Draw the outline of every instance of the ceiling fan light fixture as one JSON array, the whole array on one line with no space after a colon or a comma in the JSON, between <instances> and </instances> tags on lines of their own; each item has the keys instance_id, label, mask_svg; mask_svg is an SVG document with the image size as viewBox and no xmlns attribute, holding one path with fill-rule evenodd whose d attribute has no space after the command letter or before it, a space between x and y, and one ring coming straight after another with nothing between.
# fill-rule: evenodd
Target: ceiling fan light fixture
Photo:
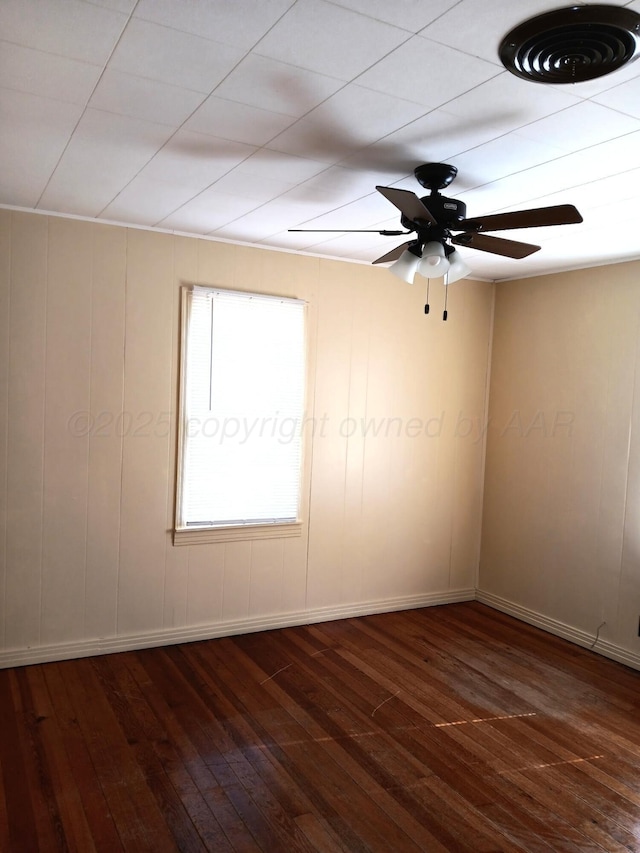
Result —
<instances>
[{"instance_id":1,"label":"ceiling fan light fixture","mask_svg":"<svg viewBox=\"0 0 640 853\"><path fill-rule=\"evenodd\" d=\"M418 270L419 274L427 278L438 278L444 276L449 269L450 264L446 257L443 244L439 242L433 241L426 244L422 253L422 257L419 263Z\"/></svg>"},{"instance_id":2,"label":"ceiling fan light fixture","mask_svg":"<svg viewBox=\"0 0 640 853\"><path fill-rule=\"evenodd\" d=\"M454 249L448 257L450 266L445 279L445 284L450 284L466 277L471 274L471 270L465 262L459 252Z\"/></svg>"},{"instance_id":3,"label":"ceiling fan light fixture","mask_svg":"<svg viewBox=\"0 0 640 853\"><path fill-rule=\"evenodd\" d=\"M420 263L420 258L411 248L407 248L397 260L388 267L389 271L402 280L410 284L414 284L414 278Z\"/></svg>"},{"instance_id":4,"label":"ceiling fan light fixture","mask_svg":"<svg viewBox=\"0 0 640 853\"><path fill-rule=\"evenodd\" d=\"M466 204L456 199L446 198L438 190L452 181L458 170L449 164L429 163L417 167L414 173L420 184L431 190L431 195L420 198L413 192L395 187L376 186L377 190L400 211L403 230L347 229L352 232L367 233L375 232L382 236L392 236L414 233L414 238L393 248L374 260L373 264L392 264L389 268L394 275L409 283L413 283L416 272L428 279L443 277L449 273L445 285L471 274L470 270L452 247L457 245L492 254L515 259L522 259L540 250L540 246L516 240L497 237L484 232L499 231L580 223L584 220L574 205L566 204L506 212L466 219ZM316 229L292 229L310 231Z\"/></svg>"},{"instance_id":5,"label":"ceiling fan light fixture","mask_svg":"<svg viewBox=\"0 0 640 853\"><path fill-rule=\"evenodd\" d=\"M507 70L519 77L536 82L558 84L579 83L609 74L637 58L640 53L640 14L630 9L612 5L575 5L536 16L521 23L505 35L499 47L499 58Z\"/></svg>"}]
</instances>

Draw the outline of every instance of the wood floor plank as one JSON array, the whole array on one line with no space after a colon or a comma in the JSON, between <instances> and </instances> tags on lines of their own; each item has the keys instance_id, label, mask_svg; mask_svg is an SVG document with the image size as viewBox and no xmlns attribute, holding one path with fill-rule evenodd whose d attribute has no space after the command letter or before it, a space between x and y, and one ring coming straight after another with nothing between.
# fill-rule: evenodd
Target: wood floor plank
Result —
<instances>
[{"instance_id":1,"label":"wood floor plank","mask_svg":"<svg viewBox=\"0 0 640 853\"><path fill-rule=\"evenodd\" d=\"M197 712L197 702L190 689L189 685L166 655L165 649L161 655L148 652L141 653L139 657L146 672L158 689L158 694L155 698L155 707L167 724L172 721L170 732L176 743L184 753L188 770L198 781L199 788L234 849L261 850L264 845L271 845L269 830L265 830L261 820L256 820L254 807L240 785L226 758L233 745L225 741L218 742L203 731ZM212 725L215 729L215 719Z\"/></svg>"},{"instance_id":2,"label":"wood floor plank","mask_svg":"<svg viewBox=\"0 0 640 853\"><path fill-rule=\"evenodd\" d=\"M580 843L581 839L575 838L572 846L566 845L566 849L580 850ZM510 762L511 756L511 752L508 748L503 750L503 755L506 760ZM543 835L546 831L546 827L544 827L544 824L540 823L538 829ZM494 762L493 753L487 753L489 759L485 758L486 761ZM498 768L506 769L507 765L503 764L498 766ZM457 729L450 729L458 735L459 730ZM525 760L522 756L520 760ZM472 750L474 746L472 743ZM370 630L368 633L372 633ZM567 830L566 826L564 830ZM442 731L447 731L446 729ZM527 755L527 759L529 758Z\"/></svg>"},{"instance_id":3,"label":"wood floor plank","mask_svg":"<svg viewBox=\"0 0 640 853\"><path fill-rule=\"evenodd\" d=\"M251 737L246 728L246 721L251 720L251 728L255 730L254 738L244 743L243 750L251 753L254 761L267 763L272 770L263 774L270 789L275 790L279 799L290 808L296 819L316 810L317 799L309 788L306 777L302 776L288 748L304 744L304 734L300 731L291 732L292 722L288 714L282 710L277 714L270 712L266 721L264 696L260 693L256 698L254 691L256 681L252 680L245 684L238 667L229 667L230 649L223 644L207 645L206 651L210 664L218 674L219 682L226 684L233 699L232 706L235 712L234 723L242 737ZM325 804L322 813L330 812L329 823L342 839L347 839L350 850L361 850L357 836L351 835L348 826Z\"/></svg>"},{"instance_id":4,"label":"wood floor plank","mask_svg":"<svg viewBox=\"0 0 640 853\"><path fill-rule=\"evenodd\" d=\"M475 602L323 623L177 646L0 671L0 850L4 853L76 851L80 853L138 853L142 851L240 853L580 853L640 853L640 674Z\"/></svg>"},{"instance_id":5,"label":"wood floor plank","mask_svg":"<svg viewBox=\"0 0 640 853\"><path fill-rule=\"evenodd\" d=\"M199 853L206 848L191 819L187 819L184 803L178 794L154 748L154 743L163 735L157 720L148 710L148 706L126 666L126 659L107 657L92 661L106 697L133 753L136 762L143 774L148 788L152 793L178 847L186 853Z\"/></svg>"},{"instance_id":6,"label":"wood floor plank","mask_svg":"<svg viewBox=\"0 0 640 853\"><path fill-rule=\"evenodd\" d=\"M237 642L213 650L222 652L218 658L218 667L226 669L227 663L233 662L233 672L247 676L237 681L235 690L254 719L259 720L264 732L264 743L271 749L277 746L280 760L284 762L298 784L312 792L313 802L320 803L329 823L349 839L350 849L379 849L385 838L408 851L416 848L402 830L389 821L387 815L373 810L366 791L359 785L355 785L351 772L358 772L343 751L335 751L333 739L327 730L308 717L297 701L291 702L284 697L279 701L289 711L267 714L261 710L274 697L284 693L273 677L265 677L265 670L255 665L251 658L236 648ZM431 839L434 851L440 849L435 839ZM313 782L322 778L322 785L320 789ZM228 678L238 678L228 669ZM360 834L366 844L357 841ZM277 661L267 667L277 666Z\"/></svg>"},{"instance_id":7,"label":"wood floor plank","mask_svg":"<svg viewBox=\"0 0 640 853\"><path fill-rule=\"evenodd\" d=\"M311 843L315 850L325 853L349 853L348 848L344 846L331 830L327 824L312 814L305 814L296 817L296 821Z\"/></svg>"},{"instance_id":8,"label":"wood floor plank","mask_svg":"<svg viewBox=\"0 0 640 853\"><path fill-rule=\"evenodd\" d=\"M59 830L66 846L71 850L80 853L95 853L96 849L92 832L85 816L81 795L73 769L65 748L63 735L55 714L44 676L42 666L28 667L24 672L33 703L32 710L38 729L38 739L42 745L42 761L47 766L51 779L51 785L59 816Z\"/></svg>"},{"instance_id":9,"label":"wood floor plank","mask_svg":"<svg viewBox=\"0 0 640 853\"><path fill-rule=\"evenodd\" d=\"M175 703L180 694L174 680L166 680L165 675L166 668L162 660L152 653L142 652L128 659L127 664L153 712L161 722L167 737L155 746L173 772L178 772L187 790L191 790L190 783L186 781L181 769L185 771L213 816L210 829L219 824L232 849L244 853L255 853L260 849L223 788L205 760L210 758L209 754L202 755L179 716L175 712Z\"/></svg>"},{"instance_id":10,"label":"wood floor plank","mask_svg":"<svg viewBox=\"0 0 640 853\"><path fill-rule=\"evenodd\" d=\"M167 827L151 793L145 783L141 768L136 764L134 756L95 674L91 659L66 664L63 668L65 681L78 723L122 842L125 851L174 851L175 846Z\"/></svg>"},{"instance_id":11,"label":"wood floor plank","mask_svg":"<svg viewBox=\"0 0 640 853\"><path fill-rule=\"evenodd\" d=\"M16 707L19 711L17 719L17 736L21 744L29 788L29 796L33 803L37 841L36 849L45 853L59 849L68 850L61 816L55 794L51 769L46 759L44 742L40 728L40 722L34 709L32 697L29 688L26 669L20 669L14 672L13 696Z\"/></svg>"},{"instance_id":12,"label":"wood floor plank","mask_svg":"<svg viewBox=\"0 0 640 853\"><path fill-rule=\"evenodd\" d=\"M15 679L15 671L0 671L0 767L3 778L3 795L4 799L2 812L6 815L6 832L8 848L18 850L20 845L24 845L24 849L37 850L38 844L36 824L29 777L27 771L27 758L23 752L23 745L18 733L18 713L12 691L12 683Z\"/></svg>"},{"instance_id":13,"label":"wood floor plank","mask_svg":"<svg viewBox=\"0 0 640 853\"><path fill-rule=\"evenodd\" d=\"M58 666L46 666L42 669L58 724L62 740L80 796L84 813L91 830L96 849L102 853L116 852L124 850L108 803L106 799L72 706L67 693L65 681Z\"/></svg>"},{"instance_id":14,"label":"wood floor plank","mask_svg":"<svg viewBox=\"0 0 640 853\"><path fill-rule=\"evenodd\" d=\"M433 777L430 770L414 759L409 751L400 749L397 740L366 731L378 705L379 695L376 695L377 681L368 678L370 695L366 693L367 684L363 680L360 693L354 691L355 678L353 671L341 672L341 678L327 679L326 672L331 670L332 659L331 649L320 655L314 655L313 664L316 668L321 667L322 683L331 681L337 686L333 694L337 698L355 700L356 706L366 715L363 720L365 727L361 744L364 754L359 759L367 768L370 775L389 791L404 807L426 827L435 823L432 813L437 812L439 823L447 827L446 837L440 838L451 850L460 835L475 835L476 850L494 850L497 836L487 826L483 832L468 810L457 812L455 822L445 817L447 810L439 797L423 803L415 794L425 782L427 790ZM388 690L390 685L388 681L383 687L386 695L395 698ZM304 666L305 658L295 658L298 666ZM439 835L436 827L433 834ZM505 843L504 836L500 842ZM282 634L279 639L283 642Z\"/></svg>"}]
</instances>

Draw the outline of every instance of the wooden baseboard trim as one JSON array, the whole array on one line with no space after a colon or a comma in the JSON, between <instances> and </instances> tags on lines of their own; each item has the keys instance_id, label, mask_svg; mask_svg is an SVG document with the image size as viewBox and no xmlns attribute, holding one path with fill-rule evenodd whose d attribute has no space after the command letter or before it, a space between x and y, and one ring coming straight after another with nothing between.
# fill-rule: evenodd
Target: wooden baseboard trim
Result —
<instances>
[{"instance_id":1,"label":"wooden baseboard trim","mask_svg":"<svg viewBox=\"0 0 640 853\"><path fill-rule=\"evenodd\" d=\"M475 600L475 589L465 589L350 604L290 613L243 619L197 626L156 631L143 634L90 639L71 643L54 644L4 651L0 652L0 669L63 660L211 639L242 634L367 615Z\"/></svg>"},{"instance_id":2,"label":"wooden baseboard trim","mask_svg":"<svg viewBox=\"0 0 640 853\"><path fill-rule=\"evenodd\" d=\"M597 653L640 671L640 655L600 637L594 645L596 636L522 606L483 590L476 590L476 600L491 607L550 633L563 638L583 647L591 648Z\"/></svg>"}]
</instances>

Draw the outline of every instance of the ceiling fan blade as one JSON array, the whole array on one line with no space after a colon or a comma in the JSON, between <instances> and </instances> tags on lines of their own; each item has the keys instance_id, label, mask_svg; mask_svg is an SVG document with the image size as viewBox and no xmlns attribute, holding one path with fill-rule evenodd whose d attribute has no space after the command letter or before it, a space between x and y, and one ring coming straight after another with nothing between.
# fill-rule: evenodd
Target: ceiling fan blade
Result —
<instances>
[{"instance_id":1,"label":"ceiling fan blade","mask_svg":"<svg viewBox=\"0 0 640 853\"><path fill-rule=\"evenodd\" d=\"M559 205L504 213L463 220L454 226L455 230L459 229L483 232L487 231L508 230L521 228L549 226L580 223L584 220L574 205Z\"/></svg>"},{"instance_id":2,"label":"ceiling fan blade","mask_svg":"<svg viewBox=\"0 0 640 853\"><path fill-rule=\"evenodd\" d=\"M536 245L475 233L465 233L452 238L451 242L455 244L469 247L482 251L517 259L521 259L530 255L542 248Z\"/></svg>"},{"instance_id":3,"label":"ceiling fan blade","mask_svg":"<svg viewBox=\"0 0 640 853\"><path fill-rule=\"evenodd\" d=\"M407 219L417 223L425 222L433 225L437 224L436 220L418 197L413 192L390 187L376 186L376 189L401 211Z\"/></svg>"},{"instance_id":4,"label":"ceiling fan blade","mask_svg":"<svg viewBox=\"0 0 640 853\"><path fill-rule=\"evenodd\" d=\"M397 260L409 246L413 245L413 241L409 241L396 247L384 255L373 261L372 264L379 264Z\"/></svg>"},{"instance_id":5,"label":"ceiling fan blade","mask_svg":"<svg viewBox=\"0 0 640 853\"><path fill-rule=\"evenodd\" d=\"M401 230L387 230L365 229L288 229L288 232L307 233L375 233L384 236L398 236L411 233L411 231Z\"/></svg>"}]
</instances>

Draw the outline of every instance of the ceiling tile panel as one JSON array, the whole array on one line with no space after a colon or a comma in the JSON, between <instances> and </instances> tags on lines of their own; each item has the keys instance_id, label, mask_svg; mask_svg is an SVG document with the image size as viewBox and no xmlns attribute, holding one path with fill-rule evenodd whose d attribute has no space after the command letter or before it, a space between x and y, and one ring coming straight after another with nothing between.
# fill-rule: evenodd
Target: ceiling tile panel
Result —
<instances>
[{"instance_id":1,"label":"ceiling tile panel","mask_svg":"<svg viewBox=\"0 0 640 853\"><path fill-rule=\"evenodd\" d=\"M640 119L640 75L613 88L594 96L592 100L597 103L630 116Z\"/></svg>"},{"instance_id":2,"label":"ceiling tile panel","mask_svg":"<svg viewBox=\"0 0 640 853\"><path fill-rule=\"evenodd\" d=\"M503 38L513 27L538 14L558 8L560 4L551 0L497 0L479 4L477 0L462 0L420 32L425 37L457 49L473 56L480 57L502 67L498 54L498 48Z\"/></svg>"},{"instance_id":3,"label":"ceiling tile panel","mask_svg":"<svg viewBox=\"0 0 640 853\"><path fill-rule=\"evenodd\" d=\"M136 175L166 141L172 132L168 127L96 110L87 110L54 173L39 206L44 209L66 212L78 212L83 215L97 216Z\"/></svg>"},{"instance_id":4,"label":"ceiling tile panel","mask_svg":"<svg viewBox=\"0 0 640 853\"><path fill-rule=\"evenodd\" d=\"M323 171L327 168L325 164L321 162L285 154L263 148L248 157L237 167L237 171L259 177L267 177L279 180L285 180L294 184L302 182Z\"/></svg>"},{"instance_id":5,"label":"ceiling tile panel","mask_svg":"<svg viewBox=\"0 0 640 853\"><path fill-rule=\"evenodd\" d=\"M397 173L384 175L381 171L369 171L364 169L348 168L341 166L331 166L321 173L300 185L297 190L301 197L305 195L312 199L324 195L328 206L332 201L338 206L355 200L371 193L372 187L381 182L386 185L400 179L403 175Z\"/></svg>"},{"instance_id":6,"label":"ceiling tile panel","mask_svg":"<svg viewBox=\"0 0 640 853\"><path fill-rule=\"evenodd\" d=\"M160 124L165 124L175 128L179 127L203 101L204 94L157 81L140 77L111 69L107 69L101 79L91 99L89 107Z\"/></svg>"},{"instance_id":7,"label":"ceiling tile panel","mask_svg":"<svg viewBox=\"0 0 640 853\"><path fill-rule=\"evenodd\" d=\"M390 215L390 202L380 194L375 191L367 195L322 214L307 220L304 227L308 228L367 229L378 227L378 223Z\"/></svg>"},{"instance_id":8,"label":"ceiling tile panel","mask_svg":"<svg viewBox=\"0 0 640 853\"><path fill-rule=\"evenodd\" d=\"M293 5L295 0L212 0L139 0L135 10L136 17L219 42L245 49L251 48L279 19Z\"/></svg>"},{"instance_id":9,"label":"ceiling tile panel","mask_svg":"<svg viewBox=\"0 0 640 853\"><path fill-rule=\"evenodd\" d=\"M322 133L328 133L335 137L342 136L361 147L404 126L424 114L424 107L409 100L364 88L359 85L351 84L346 86L308 114L306 120L316 125Z\"/></svg>"},{"instance_id":10,"label":"ceiling tile panel","mask_svg":"<svg viewBox=\"0 0 640 853\"><path fill-rule=\"evenodd\" d=\"M378 183L393 182L407 175L413 176L413 170L419 163L444 161L448 162L459 154L494 139L498 135L507 133L511 127L507 122L499 123L476 121L468 122L464 118L450 114L447 110L434 110L384 137L379 141L343 160L343 165L380 173ZM467 173L456 178L456 191L473 184L472 176ZM415 181L409 188L416 189Z\"/></svg>"},{"instance_id":11,"label":"ceiling tile panel","mask_svg":"<svg viewBox=\"0 0 640 853\"><path fill-rule=\"evenodd\" d=\"M304 118L294 123L286 130L271 140L268 144L270 150L303 158L308 158L328 164L337 163L360 148L364 143L346 133L334 135L329 128L323 129L316 123Z\"/></svg>"},{"instance_id":12,"label":"ceiling tile panel","mask_svg":"<svg viewBox=\"0 0 640 853\"><path fill-rule=\"evenodd\" d=\"M255 200L257 205L266 202L278 197L292 188L292 184L282 179L275 179L271 177L251 175L236 168L219 179L215 184L215 191Z\"/></svg>"},{"instance_id":13,"label":"ceiling tile panel","mask_svg":"<svg viewBox=\"0 0 640 853\"><path fill-rule=\"evenodd\" d=\"M345 83L340 80L253 54L249 54L228 76L217 88L215 94L223 98L294 117L301 117L340 89Z\"/></svg>"},{"instance_id":14,"label":"ceiling tile panel","mask_svg":"<svg viewBox=\"0 0 640 853\"><path fill-rule=\"evenodd\" d=\"M316 251L320 249L338 257L351 257L351 252L361 258L365 252L364 257L378 257L409 239L409 237L397 236L382 236L375 233L337 234L319 234L308 234L314 240L309 242L308 247Z\"/></svg>"},{"instance_id":15,"label":"ceiling tile panel","mask_svg":"<svg viewBox=\"0 0 640 853\"><path fill-rule=\"evenodd\" d=\"M181 184L192 190L194 194L204 189L242 162L256 151L255 147L181 129L158 151L143 169L143 173L148 179Z\"/></svg>"},{"instance_id":16,"label":"ceiling tile panel","mask_svg":"<svg viewBox=\"0 0 640 853\"><path fill-rule=\"evenodd\" d=\"M417 32L435 20L458 3L461 0L423 0L417 3L412 0L396 0L392 3L387 0L333 0L337 5L401 28L413 33Z\"/></svg>"},{"instance_id":17,"label":"ceiling tile panel","mask_svg":"<svg viewBox=\"0 0 640 853\"><path fill-rule=\"evenodd\" d=\"M476 190L465 192L465 199L476 213L480 207L484 212L493 212L517 205L537 207L549 193L566 192L565 202L573 203L574 188L588 187L600 180L614 176L640 166L640 132L615 139L576 153L564 154L556 159L521 171L507 177L488 183Z\"/></svg>"},{"instance_id":18,"label":"ceiling tile panel","mask_svg":"<svg viewBox=\"0 0 640 853\"><path fill-rule=\"evenodd\" d=\"M255 49L255 53L347 81L364 71L407 38L407 32L321 0L299 0L288 13L269 31Z\"/></svg>"},{"instance_id":19,"label":"ceiling tile panel","mask_svg":"<svg viewBox=\"0 0 640 853\"><path fill-rule=\"evenodd\" d=\"M564 153L559 149L541 142L531 140L520 135L519 131L495 139L456 157L456 165L462 177L468 170L478 184L483 184L558 158Z\"/></svg>"},{"instance_id":20,"label":"ceiling tile panel","mask_svg":"<svg viewBox=\"0 0 640 853\"><path fill-rule=\"evenodd\" d=\"M1 0L0 5L0 33L3 39L16 44L104 66L129 17L125 14L80 0Z\"/></svg>"},{"instance_id":21,"label":"ceiling tile panel","mask_svg":"<svg viewBox=\"0 0 640 853\"><path fill-rule=\"evenodd\" d=\"M552 116L539 120L519 129L518 135L544 143L566 151L575 151L589 147L608 140L640 130L640 118L635 118L592 102L582 102Z\"/></svg>"},{"instance_id":22,"label":"ceiling tile panel","mask_svg":"<svg viewBox=\"0 0 640 853\"><path fill-rule=\"evenodd\" d=\"M495 136L500 130L509 131L558 112L582 102L574 87L528 83L504 70L492 78L447 103L446 111L458 116L469 125L480 125L493 130Z\"/></svg>"},{"instance_id":23,"label":"ceiling tile panel","mask_svg":"<svg viewBox=\"0 0 640 853\"><path fill-rule=\"evenodd\" d=\"M313 235L307 234L290 232L286 230L282 230L272 234L266 235L262 242L263 244L288 251L292 251L309 253L313 253L313 246L325 241L317 239L323 235L316 235L316 239L311 239ZM239 220L234 226L238 225L242 226L243 220ZM247 228L253 228L252 224L248 223ZM238 239L247 239L239 237Z\"/></svg>"},{"instance_id":24,"label":"ceiling tile panel","mask_svg":"<svg viewBox=\"0 0 640 853\"><path fill-rule=\"evenodd\" d=\"M129 23L110 61L111 68L160 81L207 94L211 92L242 58L242 51L236 48L134 18Z\"/></svg>"},{"instance_id":25,"label":"ceiling tile panel","mask_svg":"<svg viewBox=\"0 0 640 853\"><path fill-rule=\"evenodd\" d=\"M485 60L464 54L451 48L420 37L415 36L380 60L358 78L358 84L394 96L400 96L431 108L439 107L500 73L499 69ZM456 68L456 73L452 73L452 68Z\"/></svg>"},{"instance_id":26,"label":"ceiling tile panel","mask_svg":"<svg viewBox=\"0 0 640 853\"><path fill-rule=\"evenodd\" d=\"M87 0L87 2L91 2L99 6L129 14L132 12L136 5L137 0Z\"/></svg>"},{"instance_id":27,"label":"ceiling tile panel","mask_svg":"<svg viewBox=\"0 0 640 853\"><path fill-rule=\"evenodd\" d=\"M313 158L325 162L334 163L414 120L424 112L424 108L415 103L351 84L345 87L269 143L270 148L300 155L305 152Z\"/></svg>"},{"instance_id":28,"label":"ceiling tile panel","mask_svg":"<svg viewBox=\"0 0 640 853\"><path fill-rule=\"evenodd\" d=\"M189 188L179 184L149 179L140 174L131 181L101 213L101 218L116 221L130 222L150 226L155 224L164 219L191 199L194 194Z\"/></svg>"},{"instance_id":29,"label":"ceiling tile panel","mask_svg":"<svg viewBox=\"0 0 640 853\"><path fill-rule=\"evenodd\" d=\"M185 123L185 129L222 138L254 145L263 145L276 136L294 121L292 117L216 97L211 95Z\"/></svg>"},{"instance_id":30,"label":"ceiling tile panel","mask_svg":"<svg viewBox=\"0 0 640 853\"><path fill-rule=\"evenodd\" d=\"M214 187L205 191L163 220L158 224L164 228L202 234L208 233L243 215L257 206L256 201L245 197L235 196L219 192Z\"/></svg>"},{"instance_id":31,"label":"ceiling tile panel","mask_svg":"<svg viewBox=\"0 0 640 853\"><path fill-rule=\"evenodd\" d=\"M5 204L35 207L82 113L82 108L77 105L0 88L0 183L0 197Z\"/></svg>"},{"instance_id":32,"label":"ceiling tile panel","mask_svg":"<svg viewBox=\"0 0 640 853\"><path fill-rule=\"evenodd\" d=\"M612 73L568 87L562 86L583 99L591 98L630 80L635 79L640 76L640 62L636 60Z\"/></svg>"},{"instance_id":33,"label":"ceiling tile panel","mask_svg":"<svg viewBox=\"0 0 640 853\"><path fill-rule=\"evenodd\" d=\"M265 204L261 205L254 210L236 219L218 230L217 235L226 239L253 242L258 242L268 238L284 229L296 226L297 221L291 203L277 199ZM304 245L306 241L298 240L296 245Z\"/></svg>"},{"instance_id":34,"label":"ceiling tile panel","mask_svg":"<svg viewBox=\"0 0 640 853\"><path fill-rule=\"evenodd\" d=\"M100 76L102 69L97 65L60 56L2 41L0 45L0 80L5 88L85 106Z\"/></svg>"}]
</instances>

